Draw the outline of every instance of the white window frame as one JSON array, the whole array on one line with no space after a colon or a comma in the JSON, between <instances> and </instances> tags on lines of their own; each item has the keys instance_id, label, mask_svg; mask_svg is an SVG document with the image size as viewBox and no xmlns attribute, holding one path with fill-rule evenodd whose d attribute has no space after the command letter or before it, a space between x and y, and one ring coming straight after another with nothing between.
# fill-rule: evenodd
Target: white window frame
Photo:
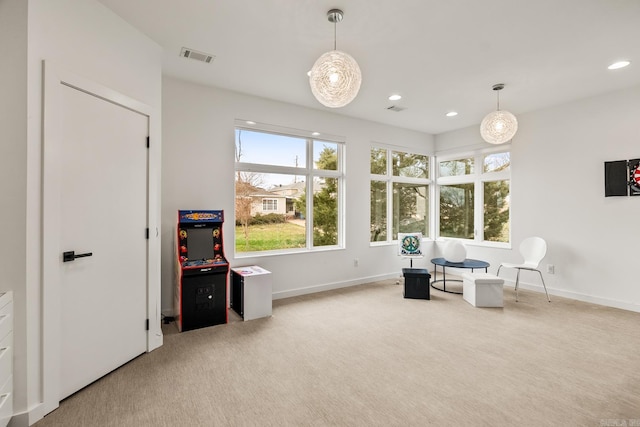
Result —
<instances>
[{"instance_id":1,"label":"white window frame","mask_svg":"<svg viewBox=\"0 0 640 427\"><path fill-rule=\"evenodd\" d=\"M271 212L276 211L277 213L278 207L278 199L272 198L262 198L262 211L265 212Z\"/></svg>"},{"instance_id":2,"label":"white window frame","mask_svg":"<svg viewBox=\"0 0 640 427\"><path fill-rule=\"evenodd\" d=\"M370 190L372 181L386 182L386 209L387 221L386 240L372 242L369 235L369 246L381 246L393 244L397 244L398 239L392 239L393 233L393 183L402 183L422 185L426 185L428 188L429 229L428 230L429 236L423 235L423 241L432 239L434 235L434 223L433 219L434 199L433 180L430 178L433 176L434 158L433 154L408 147L397 146L373 142L370 146L369 151L369 171L371 171L371 165L370 154L372 149L382 149L387 151L386 174L384 175L370 173L369 180L369 192ZM428 178L418 178L393 176L392 152L422 155L428 157ZM371 221L370 202L368 220Z\"/></svg>"},{"instance_id":3,"label":"white window frame","mask_svg":"<svg viewBox=\"0 0 640 427\"><path fill-rule=\"evenodd\" d=\"M243 252L237 252L235 246L235 232L234 236L234 258L248 258L306 252L314 252L345 249L345 242L345 147L345 138L327 133L319 133L254 122L249 123L245 120L236 119L234 130L243 130L280 135L287 137L303 138L306 142L306 164L302 167L281 166L234 161L234 175L238 172L252 172L257 173L294 175L305 179L307 199L305 216L306 222L306 248L293 248L265 251ZM338 216L337 233L338 241L337 245L313 246L313 197L307 197L313 194L313 184L315 178L336 178L338 182ZM321 142L335 143L337 147L337 170L324 170L314 168L313 142ZM235 225L235 209L233 222Z\"/></svg>"},{"instance_id":4,"label":"white window frame","mask_svg":"<svg viewBox=\"0 0 640 427\"><path fill-rule=\"evenodd\" d=\"M475 150L435 156L433 173L435 177L434 200L435 207L434 212L435 239L440 240L458 240L466 244L503 248L511 248L512 219L510 203L509 208L509 242L484 241L484 182L509 181L509 194L511 198L511 162L508 170L493 172L483 172L484 157L488 155L508 152L511 159L511 146L502 147ZM440 236L440 186L445 185L465 184L466 183L474 183L474 240ZM440 177L440 162L463 159L474 158L474 173L467 175Z\"/></svg>"}]
</instances>

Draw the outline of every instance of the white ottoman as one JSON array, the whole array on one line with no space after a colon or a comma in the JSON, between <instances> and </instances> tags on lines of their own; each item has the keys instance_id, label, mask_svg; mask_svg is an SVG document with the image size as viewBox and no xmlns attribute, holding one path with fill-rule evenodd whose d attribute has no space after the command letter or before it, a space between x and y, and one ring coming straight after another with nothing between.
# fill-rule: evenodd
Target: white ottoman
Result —
<instances>
[{"instance_id":1,"label":"white ottoman","mask_svg":"<svg viewBox=\"0 0 640 427\"><path fill-rule=\"evenodd\" d=\"M463 281L463 299L476 307L503 307L503 288L504 280L494 275L486 273L465 273L462 275Z\"/></svg>"}]
</instances>

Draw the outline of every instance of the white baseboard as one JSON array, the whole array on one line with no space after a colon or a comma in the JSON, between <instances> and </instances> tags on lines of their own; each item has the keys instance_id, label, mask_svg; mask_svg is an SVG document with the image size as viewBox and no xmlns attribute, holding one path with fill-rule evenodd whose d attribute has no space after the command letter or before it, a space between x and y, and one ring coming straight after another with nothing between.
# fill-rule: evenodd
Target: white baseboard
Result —
<instances>
[{"instance_id":1,"label":"white baseboard","mask_svg":"<svg viewBox=\"0 0 640 427\"><path fill-rule=\"evenodd\" d=\"M280 299L347 287L383 280L396 279L402 276L400 272L365 277L351 280L318 285L273 293L273 300ZM548 294L609 307L617 308L635 312L640 312L640 305L627 302L566 291L547 287ZM519 286L523 289L544 293L544 288L540 285L523 282L521 281ZM166 316L175 316L174 308L162 309L162 314ZM505 279L505 286L515 287L515 281Z\"/></svg>"},{"instance_id":2,"label":"white baseboard","mask_svg":"<svg viewBox=\"0 0 640 427\"><path fill-rule=\"evenodd\" d=\"M8 427L27 427L32 425L43 418L46 414L44 412L44 404L38 404L34 406L28 411L14 414L8 424Z\"/></svg>"},{"instance_id":3,"label":"white baseboard","mask_svg":"<svg viewBox=\"0 0 640 427\"><path fill-rule=\"evenodd\" d=\"M365 277L351 280L318 285L273 293L273 300L279 299L303 295L347 287L389 279L397 279L400 275L400 273L395 273Z\"/></svg>"},{"instance_id":4,"label":"white baseboard","mask_svg":"<svg viewBox=\"0 0 640 427\"><path fill-rule=\"evenodd\" d=\"M610 307L622 309L635 312L640 312L640 305L618 300L582 294L574 292L555 289L548 287L546 288L550 296L552 295L600 305ZM543 286L535 284L520 282L519 287L523 289L544 293L544 289ZM510 286L513 288L515 285L515 281L505 280L505 286Z\"/></svg>"},{"instance_id":5,"label":"white baseboard","mask_svg":"<svg viewBox=\"0 0 640 427\"><path fill-rule=\"evenodd\" d=\"M273 293L273 300L297 296L315 293L329 290L336 289L383 280L392 279L396 279L401 276L401 273L389 273L391 274L386 274L355 279L347 281L337 282L307 287ZM176 314L173 308L168 308L166 309L162 309L161 313L165 316L175 317Z\"/></svg>"}]
</instances>

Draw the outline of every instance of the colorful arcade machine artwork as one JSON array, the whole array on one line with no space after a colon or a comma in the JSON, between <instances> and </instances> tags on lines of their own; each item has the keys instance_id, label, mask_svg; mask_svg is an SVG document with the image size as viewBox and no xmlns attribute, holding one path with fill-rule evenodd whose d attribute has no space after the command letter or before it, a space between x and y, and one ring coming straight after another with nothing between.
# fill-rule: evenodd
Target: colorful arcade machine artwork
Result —
<instances>
[{"instance_id":1,"label":"colorful arcade machine artwork","mask_svg":"<svg viewBox=\"0 0 640 427\"><path fill-rule=\"evenodd\" d=\"M227 289L229 265L224 255L222 226L224 221L223 211L217 210L196 211L192 210L178 210L176 257L176 284L174 294L174 302L179 331L185 331L214 325L227 323L228 319Z\"/></svg>"},{"instance_id":2,"label":"colorful arcade machine artwork","mask_svg":"<svg viewBox=\"0 0 640 427\"><path fill-rule=\"evenodd\" d=\"M640 159L636 159L605 162L605 197L618 196L640 196Z\"/></svg>"}]
</instances>

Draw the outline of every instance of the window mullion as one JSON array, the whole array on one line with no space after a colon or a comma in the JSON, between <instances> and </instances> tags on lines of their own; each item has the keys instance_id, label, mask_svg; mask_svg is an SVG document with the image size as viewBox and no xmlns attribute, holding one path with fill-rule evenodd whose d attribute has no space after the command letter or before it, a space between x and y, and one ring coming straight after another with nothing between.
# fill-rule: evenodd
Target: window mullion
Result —
<instances>
[{"instance_id":1,"label":"window mullion","mask_svg":"<svg viewBox=\"0 0 640 427\"><path fill-rule=\"evenodd\" d=\"M475 180L474 190L475 196L475 204L474 227L474 241L482 241L484 238L484 194L483 181L482 183L479 178Z\"/></svg>"},{"instance_id":2,"label":"window mullion","mask_svg":"<svg viewBox=\"0 0 640 427\"><path fill-rule=\"evenodd\" d=\"M313 139L307 139L306 142L306 216L306 233L307 249L312 249L314 245L313 242L313 198L314 183L315 177L313 173Z\"/></svg>"},{"instance_id":3,"label":"window mullion","mask_svg":"<svg viewBox=\"0 0 640 427\"><path fill-rule=\"evenodd\" d=\"M337 179L337 187L338 191L337 202L337 209L338 213L337 220L337 246L345 247L345 206L345 195L346 191L345 186L345 179L341 177Z\"/></svg>"},{"instance_id":4,"label":"window mullion","mask_svg":"<svg viewBox=\"0 0 640 427\"><path fill-rule=\"evenodd\" d=\"M387 230L387 236L386 241L390 242L393 241L393 222L394 218L393 213L393 195L392 154L392 150L387 149L386 152L387 157L386 164L387 170L386 174L387 204L387 222L386 226Z\"/></svg>"},{"instance_id":5,"label":"window mullion","mask_svg":"<svg viewBox=\"0 0 640 427\"><path fill-rule=\"evenodd\" d=\"M510 179L510 171L499 171L497 172L491 172L483 173L480 177L481 180L486 182L489 181L495 181L506 180Z\"/></svg>"},{"instance_id":6,"label":"window mullion","mask_svg":"<svg viewBox=\"0 0 640 427\"><path fill-rule=\"evenodd\" d=\"M437 161L436 157L431 155L429 169L430 173L429 176L430 180L429 191L430 198L429 209L430 213L429 230L433 240L439 239L439 217L440 213L439 192L439 187L435 184L438 176Z\"/></svg>"},{"instance_id":7,"label":"window mullion","mask_svg":"<svg viewBox=\"0 0 640 427\"><path fill-rule=\"evenodd\" d=\"M271 165L267 165L250 163L238 162L235 166L235 170L244 172L267 173L281 174L298 175L304 173L305 169L298 167L292 167Z\"/></svg>"},{"instance_id":8,"label":"window mullion","mask_svg":"<svg viewBox=\"0 0 640 427\"><path fill-rule=\"evenodd\" d=\"M474 186L474 241L481 241L482 239L484 219L483 196L482 183L480 178L483 172L483 162L481 153L477 153L474 157L474 175L473 173Z\"/></svg>"}]
</instances>

